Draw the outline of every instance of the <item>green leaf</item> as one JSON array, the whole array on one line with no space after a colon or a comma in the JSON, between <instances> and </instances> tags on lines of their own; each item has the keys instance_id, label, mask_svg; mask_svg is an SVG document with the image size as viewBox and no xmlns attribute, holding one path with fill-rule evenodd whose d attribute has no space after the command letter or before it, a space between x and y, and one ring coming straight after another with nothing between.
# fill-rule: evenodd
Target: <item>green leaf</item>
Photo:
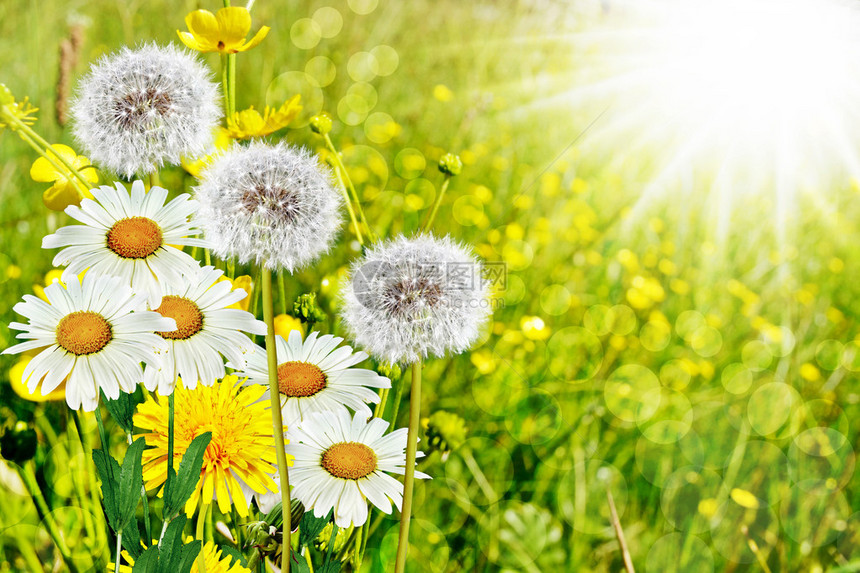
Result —
<instances>
[{"instance_id":1,"label":"green leaf","mask_svg":"<svg viewBox=\"0 0 860 573\"><path fill-rule=\"evenodd\" d=\"M176 479L172 480L165 485L163 515L170 516L179 513L194 491L200 478L204 455L212 436L212 432L206 432L193 439L183 456Z\"/></svg>"},{"instance_id":2,"label":"green leaf","mask_svg":"<svg viewBox=\"0 0 860 573\"><path fill-rule=\"evenodd\" d=\"M330 520L332 515L332 511L324 518L317 518L312 511L307 511L302 517L299 527L299 549L304 546L308 545L314 541Z\"/></svg>"},{"instance_id":3,"label":"green leaf","mask_svg":"<svg viewBox=\"0 0 860 573\"><path fill-rule=\"evenodd\" d=\"M315 569L315 573L336 573L340 571L342 563L336 560L327 563Z\"/></svg>"},{"instance_id":4,"label":"green leaf","mask_svg":"<svg viewBox=\"0 0 860 573\"><path fill-rule=\"evenodd\" d=\"M143 550L141 543L140 531L136 520L131 520L123 529L122 543L123 547L127 550L133 559L137 559L141 554Z\"/></svg>"},{"instance_id":5,"label":"green leaf","mask_svg":"<svg viewBox=\"0 0 860 573\"><path fill-rule=\"evenodd\" d=\"M165 573L188 573L190 572L195 560L200 553L202 548L202 541L198 540L195 540L181 547L178 559L175 565L172 565L170 569L165 571Z\"/></svg>"},{"instance_id":6,"label":"green leaf","mask_svg":"<svg viewBox=\"0 0 860 573\"><path fill-rule=\"evenodd\" d=\"M120 525L121 512L120 511L120 503L119 484L117 478L121 472L119 465L115 459L103 450L92 450L93 460L102 483L101 487L106 516L111 527L115 532L122 529Z\"/></svg>"},{"instance_id":7,"label":"green leaf","mask_svg":"<svg viewBox=\"0 0 860 573\"><path fill-rule=\"evenodd\" d=\"M118 492L119 497L118 501L119 517L118 527L122 529L130 522L134 520L136 508L140 500L140 493L143 486L142 467L142 455L145 444L144 438L139 438L127 449L119 477Z\"/></svg>"},{"instance_id":8,"label":"green leaf","mask_svg":"<svg viewBox=\"0 0 860 573\"><path fill-rule=\"evenodd\" d=\"M127 434L133 434L133 417L137 405L143 402L142 392L138 391L131 394L120 392L119 397L114 400L108 399L102 389L101 394L102 402L107 408L111 416L124 431Z\"/></svg>"},{"instance_id":9,"label":"green leaf","mask_svg":"<svg viewBox=\"0 0 860 573\"><path fill-rule=\"evenodd\" d=\"M310 569L305 558L299 556L297 552L293 552L293 558L290 570L293 573L310 573Z\"/></svg>"},{"instance_id":10,"label":"green leaf","mask_svg":"<svg viewBox=\"0 0 860 573\"><path fill-rule=\"evenodd\" d=\"M135 558L135 563L133 567L133 573L157 573L158 560L159 554L159 549L157 545L153 545L153 546L144 551L139 557Z\"/></svg>"},{"instance_id":11,"label":"green leaf","mask_svg":"<svg viewBox=\"0 0 860 573\"><path fill-rule=\"evenodd\" d=\"M220 545L219 548L224 556L229 556L234 559L230 562L234 564L238 562L238 563L247 568L247 560L244 555L235 548L231 546L227 545Z\"/></svg>"}]
</instances>

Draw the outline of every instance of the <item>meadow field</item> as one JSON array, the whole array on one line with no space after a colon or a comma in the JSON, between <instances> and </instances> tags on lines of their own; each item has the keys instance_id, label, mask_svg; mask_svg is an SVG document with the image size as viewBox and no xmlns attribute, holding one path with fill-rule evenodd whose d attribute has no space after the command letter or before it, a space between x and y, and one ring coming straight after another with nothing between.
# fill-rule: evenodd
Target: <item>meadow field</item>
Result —
<instances>
[{"instance_id":1,"label":"meadow field","mask_svg":"<svg viewBox=\"0 0 860 573\"><path fill-rule=\"evenodd\" d=\"M855 468L860 412L860 269L858 263L860 184L849 167L822 164L829 176L808 181L789 171L791 194L746 163L729 202L719 173L662 136L659 116L631 115L625 100L588 88L617 54L600 54L601 28L618 7L600 1L256 0L251 35L263 24L272 28L265 40L236 59L236 109L278 107L298 93L303 109L286 129L270 136L330 156L310 119L325 111L334 120L330 135L360 198L371 233L383 238L417 231L447 179L437 166L446 152L458 155L463 165L442 199L432 232L452 235L495 269L493 315L470 351L424 364L418 470L433 478L416 482L407 571L603 572L860 571L860 485ZM100 444L95 415L103 417L112 454L121 461L131 440L105 408L73 416L64 399L28 399L19 354L0 357L0 564L1 571L67 571L113 570L116 541L101 512L101 487L89 451ZM41 1L6 0L0 4L0 83L39 108L33 128L47 140L82 151L57 111L93 62L125 45L178 43L186 14L201 7L216 12L221 2L142 0ZM74 221L41 201L48 186L29 177L37 154L8 127L0 131L0 343L14 345L15 303L49 284L55 250L41 248L42 237ZM361 248L347 219L332 250L313 265L284 278L274 312L296 317L293 301L314 292L321 315L312 327L324 334L347 335L338 310L343 280ZM360 571L390 571L397 551L399 513L371 512ZM213 507L198 530L245 564L250 553L223 533L263 517L252 512L247 522ZM350 529L329 544L330 527L305 548L315 564L331 553L344 572L357 567ZM391 377L393 396L383 414L399 428L408 424L409 369L365 365ZM180 166L167 166L158 175L171 197L193 189L197 179ZM146 518L157 534L162 501L151 488ZM254 267L213 262L232 276L258 280ZM255 285L246 308L262 319L262 300ZM219 55L200 55L220 83ZM662 170L671 149L679 149L676 170ZM66 546L64 557L50 528L57 527ZM60 45L76 46L61 63Z\"/></svg>"}]
</instances>

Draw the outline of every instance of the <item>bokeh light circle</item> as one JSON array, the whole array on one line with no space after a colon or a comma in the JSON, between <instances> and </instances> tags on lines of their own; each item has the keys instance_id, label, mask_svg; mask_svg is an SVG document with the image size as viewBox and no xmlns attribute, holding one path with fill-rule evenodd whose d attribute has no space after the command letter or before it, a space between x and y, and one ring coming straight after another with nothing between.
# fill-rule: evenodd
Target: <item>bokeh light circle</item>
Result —
<instances>
[{"instance_id":1,"label":"bokeh light circle","mask_svg":"<svg viewBox=\"0 0 860 573\"><path fill-rule=\"evenodd\" d=\"M644 366L636 364L625 364L612 372L606 380L604 392L604 398L607 408L617 417L623 421L641 423L654 415L659 407L661 399L661 392L660 383L657 377L651 370Z\"/></svg>"}]
</instances>

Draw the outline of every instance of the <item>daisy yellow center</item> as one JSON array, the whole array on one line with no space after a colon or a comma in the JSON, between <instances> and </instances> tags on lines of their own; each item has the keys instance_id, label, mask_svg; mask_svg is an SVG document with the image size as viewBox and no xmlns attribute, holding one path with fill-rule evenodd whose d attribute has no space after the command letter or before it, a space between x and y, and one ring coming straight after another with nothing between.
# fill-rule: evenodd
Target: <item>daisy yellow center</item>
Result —
<instances>
[{"instance_id":1,"label":"daisy yellow center","mask_svg":"<svg viewBox=\"0 0 860 573\"><path fill-rule=\"evenodd\" d=\"M327 385L326 375L319 367L311 363L295 361L289 361L279 365L277 370L280 393L288 397L307 397L312 396L323 390Z\"/></svg>"},{"instance_id":2,"label":"daisy yellow center","mask_svg":"<svg viewBox=\"0 0 860 573\"><path fill-rule=\"evenodd\" d=\"M90 311L78 311L65 316L59 322L56 331L57 344L70 353L77 355L86 355L98 352L104 348L112 339L112 330L109 322L100 314Z\"/></svg>"},{"instance_id":3,"label":"daisy yellow center","mask_svg":"<svg viewBox=\"0 0 860 573\"><path fill-rule=\"evenodd\" d=\"M157 251L163 244L163 237L161 229L158 224L148 218L136 216L122 219L116 222L107 233L107 244L108 248L122 258L140 259L148 257Z\"/></svg>"},{"instance_id":4,"label":"daisy yellow center","mask_svg":"<svg viewBox=\"0 0 860 573\"><path fill-rule=\"evenodd\" d=\"M189 338L201 331L203 327L203 316L198 306L192 301L186 298L173 295L167 295L162 298L162 303L155 311L163 316L174 319L177 325L177 330L166 332L156 332L165 339L178 340L184 340Z\"/></svg>"},{"instance_id":5,"label":"daisy yellow center","mask_svg":"<svg viewBox=\"0 0 860 573\"><path fill-rule=\"evenodd\" d=\"M337 478L357 480L365 477L374 472L377 466L377 457L373 449L362 443L352 442L342 442L330 446L322 455L321 465L328 473Z\"/></svg>"}]
</instances>

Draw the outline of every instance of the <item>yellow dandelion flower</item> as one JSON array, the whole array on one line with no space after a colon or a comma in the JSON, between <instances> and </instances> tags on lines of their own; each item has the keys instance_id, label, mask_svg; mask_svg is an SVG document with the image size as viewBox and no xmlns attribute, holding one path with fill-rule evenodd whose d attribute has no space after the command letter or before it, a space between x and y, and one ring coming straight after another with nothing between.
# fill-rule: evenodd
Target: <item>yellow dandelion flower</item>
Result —
<instances>
[{"instance_id":1,"label":"yellow dandelion flower","mask_svg":"<svg viewBox=\"0 0 860 573\"><path fill-rule=\"evenodd\" d=\"M201 571L205 570L208 573L252 573L251 570L241 565L240 561L229 555L222 556L222 550L212 541L205 543L201 551L196 558L191 568L191 572ZM122 556L125 563L120 564L119 573L132 573L135 561L126 550L122 550ZM108 573L114 573L114 564L110 564L106 570ZM203 563L206 568L201 567L201 555L203 558ZM185 542L191 542L190 538ZM153 544L158 543L154 539Z\"/></svg>"},{"instance_id":2,"label":"yellow dandelion flower","mask_svg":"<svg viewBox=\"0 0 860 573\"><path fill-rule=\"evenodd\" d=\"M259 44L266 36L271 28L263 26L249 42L245 40L251 28L251 17L249 11L243 7L226 7L219 9L215 15L207 10L197 10L188 14L184 20L190 32L177 31L181 41L190 48L202 52L219 52L223 54L232 54L249 50Z\"/></svg>"},{"instance_id":3,"label":"yellow dandelion flower","mask_svg":"<svg viewBox=\"0 0 860 573\"><path fill-rule=\"evenodd\" d=\"M23 376L25 370L32 357L24 354L17 363L10 368L9 373L9 382L14 392L20 397L26 400L34 402L57 401L61 401L65 400L65 395L66 381L61 382L59 386L48 394L43 396L41 392L30 392L26 381Z\"/></svg>"},{"instance_id":4,"label":"yellow dandelion flower","mask_svg":"<svg viewBox=\"0 0 860 573\"><path fill-rule=\"evenodd\" d=\"M279 108L275 109L265 106L263 114L256 110L252 106L248 109L234 113L227 121L227 131L230 137L237 139L248 139L254 137L262 137L268 135L285 127L301 112L303 108L300 102L300 95L297 94L288 100Z\"/></svg>"},{"instance_id":5,"label":"yellow dandelion flower","mask_svg":"<svg viewBox=\"0 0 860 573\"><path fill-rule=\"evenodd\" d=\"M201 500L205 503L215 499L221 512L228 512L232 503L241 517L247 516L250 500L243 491L262 493L279 491L271 476L277 472L275 446L269 411L269 401L261 399L267 387L261 385L243 385L236 376L228 376L210 387L202 386L190 391L177 383L175 390L175 429L174 466L178 471L179 462L193 439L204 432L212 431L212 439L205 453L201 479L185 508L188 515L192 515ZM149 448L143 453L143 475L147 489L155 488L165 483L168 436L168 400L160 395L158 401L150 397L139 406L134 418L134 425L145 431L139 435L144 437Z\"/></svg>"},{"instance_id":6,"label":"yellow dandelion flower","mask_svg":"<svg viewBox=\"0 0 860 573\"><path fill-rule=\"evenodd\" d=\"M75 182L75 177L66 167L59 170L45 157L39 157L33 163L30 170L30 175L33 180L39 182L50 182L54 184L43 193L43 202L50 210L62 211L70 205L79 205L82 198L81 193ZM98 182L98 176L94 168L91 168L89 159L83 156L79 156L72 148L61 144L53 144L48 154L56 164L62 164L56 157L60 156L82 174L85 179L94 185ZM84 195L88 198L93 198L87 190Z\"/></svg>"}]
</instances>

